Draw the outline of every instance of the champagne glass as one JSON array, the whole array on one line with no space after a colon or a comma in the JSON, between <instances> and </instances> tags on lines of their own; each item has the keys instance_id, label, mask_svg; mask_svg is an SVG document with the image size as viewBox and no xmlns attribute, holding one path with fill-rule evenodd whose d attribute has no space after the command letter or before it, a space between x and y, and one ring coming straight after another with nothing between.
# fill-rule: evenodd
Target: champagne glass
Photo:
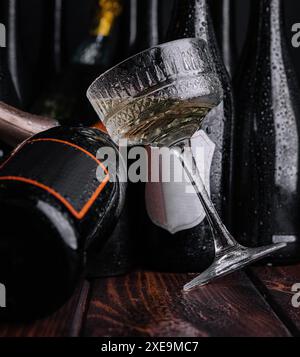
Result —
<instances>
[{"instance_id":1,"label":"champagne glass","mask_svg":"<svg viewBox=\"0 0 300 357\"><path fill-rule=\"evenodd\" d=\"M201 126L202 121L210 110L221 102L223 93L222 88L206 43L202 40L191 38L174 41L157 46L140 53L126 60L103 74L92 83L87 93L88 98L114 141L118 144L121 139L126 139L129 145L168 146L180 161L187 175L194 187L205 212L210 225L215 248L215 259L213 264L205 271L189 283L184 286L185 292L197 286L202 286L215 279L235 271L286 246L284 243L256 248L249 248L239 245L225 227L211 201L196 165L190 145L190 140L193 135Z\"/></svg>"}]
</instances>

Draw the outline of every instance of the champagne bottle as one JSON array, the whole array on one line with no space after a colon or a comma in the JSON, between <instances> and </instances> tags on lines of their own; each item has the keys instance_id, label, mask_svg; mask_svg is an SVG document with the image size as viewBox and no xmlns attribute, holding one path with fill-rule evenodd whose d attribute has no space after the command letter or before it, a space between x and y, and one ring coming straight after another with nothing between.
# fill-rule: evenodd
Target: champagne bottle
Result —
<instances>
[{"instance_id":1,"label":"champagne bottle","mask_svg":"<svg viewBox=\"0 0 300 357\"><path fill-rule=\"evenodd\" d=\"M211 231L208 222L205 218L205 214L196 194L186 194L186 183L152 183L146 184L146 201L148 214L152 222L149 236L147 240L147 258L149 265L158 269L177 271L202 271L210 265L214 256L214 250ZM205 158L203 175L206 186L211 195L212 200L224 221L228 224L230 207L229 197L231 169L231 138L233 105L229 78L219 53L209 13L207 0L178 0L175 4L175 9L167 36L168 40L190 37L196 37L205 40L208 44L223 86L224 94L224 99L218 107L212 110L203 123L202 130L198 131L192 139L192 149L202 151ZM201 158L196 156L197 164L201 167Z\"/></svg>"},{"instance_id":2,"label":"champagne bottle","mask_svg":"<svg viewBox=\"0 0 300 357\"><path fill-rule=\"evenodd\" d=\"M276 0L251 1L251 16L248 35L243 56L243 63L239 77L237 95L237 108L235 160L235 225L236 235L246 246L258 246L278 242L286 242L288 246L267 262L288 263L300 260L300 237L298 213L299 205L299 168L300 110L299 91L295 73L290 59L284 32L283 11L283 1Z\"/></svg>"},{"instance_id":3,"label":"champagne bottle","mask_svg":"<svg viewBox=\"0 0 300 357\"><path fill-rule=\"evenodd\" d=\"M73 292L85 266L86 255L89 250L100 251L120 215L124 201L125 183L120 178L121 170L116 166L120 160L118 150L107 134L103 133L96 129L83 128L57 127L32 137L23 143L0 167L0 215L1 219L0 230L0 282L6 286L7 308L2 312L12 316L36 318L52 312L65 303ZM99 157L99 153L102 149L110 153L103 163Z\"/></svg>"},{"instance_id":4,"label":"champagne bottle","mask_svg":"<svg viewBox=\"0 0 300 357\"><path fill-rule=\"evenodd\" d=\"M62 124L80 124L89 125L98 120L86 97L86 91L88 87L94 79L107 69L114 64L117 47L118 21L122 8L122 0L94 0L93 3L92 23L90 33L87 37L75 52L70 66L63 75L55 79L55 80L33 107L33 112L39 114L52 117L59 121Z\"/></svg>"},{"instance_id":5,"label":"champagne bottle","mask_svg":"<svg viewBox=\"0 0 300 357\"><path fill-rule=\"evenodd\" d=\"M235 21L236 17L235 0L216 0L212 2L212 11L213 15L214 25L216 29L216 36L222 55L224 63L228 73L233 77L236 66L237 54L236 41L235 37L236 33L236 23Z\"/></svg>"},{"instance_id":6,"label":"champagne bottle","mask_svg":"<svg viewBox=\"0 0 300 357\"><path fill-rule=\"evenodd\" d=\"M134 241L131 233L129 229L129 212L127 198L125 200L125 206L114 230L111 234L107 242L101 251L90 249L87 253L87 267L86 276L95 278L119 275L123 274L131 270L135 262L134 255ZM21 143L33 135L54 127L59 126L58 122L51 118L39 116L24 112L0 102L0 138L13 147ZM97 129L106 133L105 127L97 124Z\"/></svg>"},{"instance_id":7,"label":"champagne bottle","mask_svg":"<svg viewBox=\"0 0 300 357\"><path fill-rule=\"evenodd\" d=\"M135 263L134 257L135 253L134 241L132 238L132 233L129 228L129 212L128 203L126 197L123 211L117 224L106 243L101 251L90 249L87 253L87 263L86 276L95 278L120 275L130 271ZM51 118L39 116L24 112L8 105L0 102L0 138L13 147L20 144L31 136L60 125L57 121ZM100 124L95 127L102 132L106 132L105 127Z\"/></svg>"}]
</instances>

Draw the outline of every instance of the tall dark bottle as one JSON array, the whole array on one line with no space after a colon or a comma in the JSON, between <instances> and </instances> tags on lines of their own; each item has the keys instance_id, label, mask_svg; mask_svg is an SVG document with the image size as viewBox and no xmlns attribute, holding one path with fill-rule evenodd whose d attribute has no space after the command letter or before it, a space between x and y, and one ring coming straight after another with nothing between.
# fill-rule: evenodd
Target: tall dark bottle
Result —
<instances>
[{"instance_id":1,"label":"tall dark bottle","mask_svg":"<svg viewBox=\"0 0 300 357\"><path fill-rule=\"evenodd\" d=\"M31 137L23 143L0 167L0 282L6 286L7 308L2 312L11 316L34 318L50 313L65 303L73 292L84 270L87 252L101 250L116 222L123 207L126 184L121 182L119 166L120 160L118 150L107 134L96 129L82 128L57 127ZM115 154L105 157L108 149ZM103 149L103 160L98 151Z\"/></svg>"},{"instance_id":2,"label":"tall dark bottle","mask_svg":"<svg viewBox=\"0 0 300 357\"><path fill-rule=\"evenodd\" d=\"M213 20L216 31L216 36L222 55L224 63L228 73L232 77L236 68L237 55L236 38L235 40L236 32L236 15L235 0L214 0L211 2L212 6Z\"/></svg>"},{"instance_id":3,"label":"tall dark bottle","mask_svg":"<svg viewBox=\"0 0 300 357\"><path fill-rule=\"evenodd\" d=\"M300 109L299 90L296 81L296 76L291 63L284 33L283 10L283 0L257 0L251 2L252 9L248 36L238 83L237 98L237 110L235 160L235 196L236 210L234 215L236 235L245 245L258 246L278 242L285 242L289 245L270 261L277 263L293 262L300 259L300 228L298 215L300 203L300 178L299 174L300 156L299 145L300 135Z\"/></svg>"},{"instance_id":4,"label":"tall dark bottle","mask_svg":"<svg viewBox=\"0 0 300 357\"><path fill-rule=\"evenodd\" d=\"M90 31L86 38L75 52L69 67L62 76L58 76L55 80L33 107L35 113L53 117L63 124L82 124L86 125L91 124L98 120L86 97L86 91L88 87L94 79L115 63L117 51L118 27L119 18L122 10L122 0L93 0L93 10L91 16L91 24Z\"/></svg>"},{"instance_id":5,"label":"tall dark bottle","mask_svg":"<svg viewBox=\"0 0 300 357\"><path fill-rule=\"evenodd\" d=\"M186 194L186 185L179 183L148 183L146 187L146 202L148 214L152 222L149 236L147 243L148 260L150 265L158 269L178 271L200 271L207 267L211 262L214 256L214 250L210 227L206 219L205 214L196 194ZM219 53L209 12L207 0L178 0L175 4L175 10L169 30L168 40L191 37L196 37L205 40L208 44L224 89L224 100L217 108L213 109L204 121L202 129L196 133L192 139L192 150L201 149L205 157L203 177L207 188L211 194L212 200L224 221L228 224L230 207L229 197L231 170L231 132L233 105L229 78ZM197 164L201 165L201 158L196 156Z\"/></svg>"}]
</instances>

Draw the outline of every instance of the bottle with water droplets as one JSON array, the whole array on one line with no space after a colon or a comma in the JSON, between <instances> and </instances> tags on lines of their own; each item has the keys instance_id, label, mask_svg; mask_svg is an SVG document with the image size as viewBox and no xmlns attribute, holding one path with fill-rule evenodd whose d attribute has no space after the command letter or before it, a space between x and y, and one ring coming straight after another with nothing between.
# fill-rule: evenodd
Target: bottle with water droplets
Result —
<instances>
[{"instance_id":1,"label":"bottle with water droplets","mask_svg":"<svg viewBox=\"0 0 300 357\"><path fill-rule=\"evenodd\" d=\"M273 243L286 242L288 246L267 262L282 263L291 263L300 259L300 229L299 225L300 187L299 172L300 158L299 154L300 144L300 106L299 91L296 81L296 76L291 63L284 33L283 12L283 0L256 0L251 2L252 9L248 36L244 52L244 56L237 80L237 116L235 128L236 145L234 152L235 172L234 176L235 188L235 233L242 243L249 246L259 246Z\"/></svg>"}]
</instances>

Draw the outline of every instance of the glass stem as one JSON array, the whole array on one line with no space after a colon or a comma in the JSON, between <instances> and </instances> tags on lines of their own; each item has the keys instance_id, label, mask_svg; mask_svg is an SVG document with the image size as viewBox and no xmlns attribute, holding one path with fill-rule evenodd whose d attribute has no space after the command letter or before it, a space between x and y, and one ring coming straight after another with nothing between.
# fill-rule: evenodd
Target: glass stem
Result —
<instances>
[{"instance_id":1,"label":"glass stem","mask_svg":"<svg viewBox=\"0 0 300 357\"><path fill-rule=\"evenodd\" d=\"M204 210L213 234L216 255L218 255L225 250L230 249L237 246L238 244L232 237L224 225L213 204L206 189L202 179L193 154L190 140L186 140L177 145L172 148L174 152L180 161L199 198Z\"/></svg>"}]
</instances>

